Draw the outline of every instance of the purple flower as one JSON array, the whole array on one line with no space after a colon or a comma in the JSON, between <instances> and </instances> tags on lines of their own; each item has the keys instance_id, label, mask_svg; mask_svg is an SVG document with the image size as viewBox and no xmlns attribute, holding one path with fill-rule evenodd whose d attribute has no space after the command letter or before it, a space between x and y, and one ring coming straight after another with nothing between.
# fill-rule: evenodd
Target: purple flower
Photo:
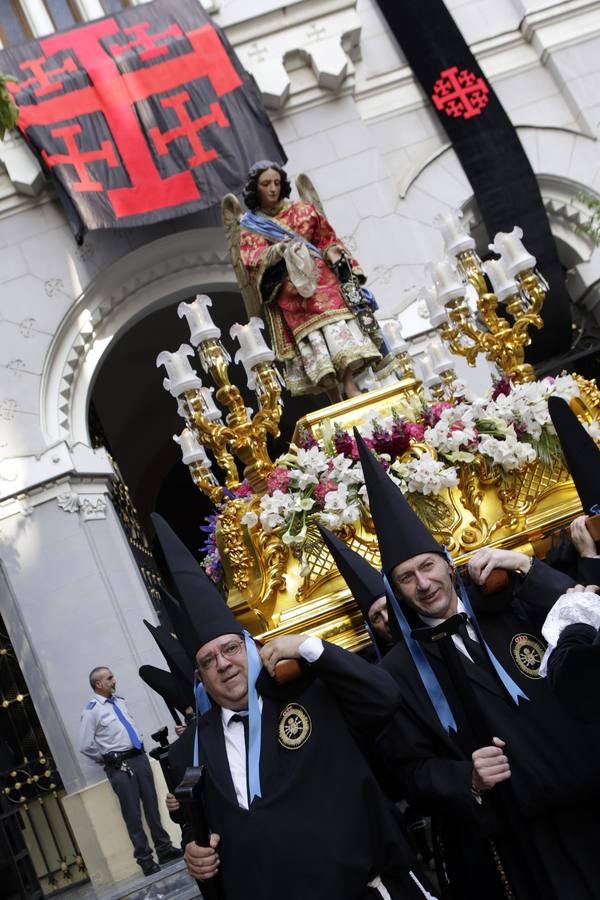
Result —
<instances>
[{"instance_id":1,"label":"purple flower","mask_svg":"<svg viewBox=\"0 0 600 900\"><path fill-rule=\"evenodd\" d=\"M512 390L512 385L509 378L504 375L496 381L493 388L491 398L494 402L500 395L509 396Z\"/></svg>"},{"instance_id":2,"label":"purple flower","mask_svg":"<svg viewBox=\"0 0 600 900\"><path fill-rule=\"evenodd\" d=\"M319 445L311 431L304 426L300 426L299 433L298 445L300 449L308 450Z\"/></svg>"}]
</instances>

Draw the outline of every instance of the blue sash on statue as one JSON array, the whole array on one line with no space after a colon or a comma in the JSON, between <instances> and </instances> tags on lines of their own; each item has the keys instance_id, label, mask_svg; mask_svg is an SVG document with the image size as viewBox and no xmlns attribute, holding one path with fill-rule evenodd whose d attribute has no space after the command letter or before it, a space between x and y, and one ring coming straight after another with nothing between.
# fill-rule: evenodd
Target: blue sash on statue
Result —
<instances>
[{"instance_id":1,"label":"blue sash on statue","mask_svg":"<svg viewBox=\"0 0 600 900\"><path fill-rule=\"evenodd\" d=\"M313 255L323 259L322 254L316 246L294 231L281 225L273 219L251 212L247 212L240 218L240 225L248 230L274 242L278 242L290 239L297 240L303 243Z\"/></svg>"}]
</instances>

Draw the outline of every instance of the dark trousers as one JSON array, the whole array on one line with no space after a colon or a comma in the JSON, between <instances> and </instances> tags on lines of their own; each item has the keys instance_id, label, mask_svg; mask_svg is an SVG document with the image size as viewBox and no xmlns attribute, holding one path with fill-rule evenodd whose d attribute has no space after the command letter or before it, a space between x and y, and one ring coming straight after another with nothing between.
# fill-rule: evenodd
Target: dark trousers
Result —
<instances>
[{"instance_id":1,"label":"dark trousers","mask_svg":"<svg viewBox=\"0 0 600 900\"><path fill-rule=\"evenodd\" d=\"M143 804L144 812L158 857L170 849L172 845L168 834L161 825L157 797L150 764L145 753L126 759L124 764L132 772L131 776L124 768L120 770L106 766L105 772L119 801L122 813L134 850L134 857L140 863L153 857L142 823L140 800Z\"/></svg>"}]
</instances>

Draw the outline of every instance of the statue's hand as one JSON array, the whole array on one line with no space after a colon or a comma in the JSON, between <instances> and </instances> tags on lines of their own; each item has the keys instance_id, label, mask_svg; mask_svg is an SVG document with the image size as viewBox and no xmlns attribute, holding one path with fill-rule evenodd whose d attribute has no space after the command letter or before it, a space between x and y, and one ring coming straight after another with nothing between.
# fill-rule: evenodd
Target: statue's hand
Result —
<instances>
[{"instance_id":1,"label":"statue's hand","mask_svg":"<svg viewBox=\"0 0 600 900\"><path fill-rule=\"evenodd\" d=\"M333 246L328 247L325 253L328 263L333 266L338 263L342 258L343 254L340 248L335 245L331 245Z\"/></svg>"},{"instance_id":2,"label":"statue's hand","mask_svg":"<svg viewBox=\"0 0 600 900\"><path fill-rule=\"evenodd\" d=\"M267 250L264 257L264 261L267 267L273 266L282 259L285 251L286 243L282 241L270 246Z\"/></svg>"}]
</instances>

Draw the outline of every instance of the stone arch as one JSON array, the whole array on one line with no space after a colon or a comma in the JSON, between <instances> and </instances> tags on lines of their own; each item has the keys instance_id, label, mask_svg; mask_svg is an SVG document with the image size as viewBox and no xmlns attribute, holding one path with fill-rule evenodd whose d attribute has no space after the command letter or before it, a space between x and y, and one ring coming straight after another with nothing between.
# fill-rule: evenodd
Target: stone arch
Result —
<instances>
[{"instance_id":1,"label":"stone arch","mask_svg":"<svg viewBox=\"0 0 600 900\"><path fill-rule=\"evenodd\" d=\"M69 444L88 443L87 407L95 376L103 359L117 340L143 316L199 291L206 292L238 289L234 273L229 261L221 229L213 228L176 233L151 242L118 260L90 284L73 305L54 338L45 363L42 381L42 425L48 445L65 439Z\"/></svg>"}]
</instances>

